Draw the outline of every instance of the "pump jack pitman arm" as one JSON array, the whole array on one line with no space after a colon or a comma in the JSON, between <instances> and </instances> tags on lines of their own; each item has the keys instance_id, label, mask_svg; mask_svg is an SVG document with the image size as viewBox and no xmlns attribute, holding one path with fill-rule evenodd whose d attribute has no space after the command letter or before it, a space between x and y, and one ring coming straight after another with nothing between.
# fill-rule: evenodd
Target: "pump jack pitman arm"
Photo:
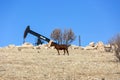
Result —
<instances>
[{"instance_id":1,"label":"pump jack pitman arm","mask_svg":"<svg viewBox=\"0 0 120 80\"><path fill-rule=\"evenodd\" d=\"M31 30L30 31L30 26L27 26L26 30L25 28L24 37L23 35L24 41L26 37L28 33L29 33L37 37L39 38L37 39L41 39L48 42L49 44L50 39L42 35Z\"/></svg>"}]
</instances>

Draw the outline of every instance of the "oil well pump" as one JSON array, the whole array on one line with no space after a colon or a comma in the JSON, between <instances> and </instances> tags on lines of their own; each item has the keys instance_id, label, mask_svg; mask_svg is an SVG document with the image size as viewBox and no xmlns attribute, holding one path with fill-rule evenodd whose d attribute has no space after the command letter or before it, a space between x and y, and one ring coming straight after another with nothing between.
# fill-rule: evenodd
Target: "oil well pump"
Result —
<instances>
[{"instance_id":1,"label":"oil well pump","mask_svg":"<svg viewBox=\"0 0 120 80\"><path fill-rule=\"evenodd\" d=\"M23 39L24 39L23 44L25 42L25 38L26 38L28 33L33 35L37 37L37 43L36 44L38 45L43 43L42 40L43 40L49 43L50 39L34 31L30 29L30 26L27 26L26 30L25 28Z\"/></svg>"}]
</instances>

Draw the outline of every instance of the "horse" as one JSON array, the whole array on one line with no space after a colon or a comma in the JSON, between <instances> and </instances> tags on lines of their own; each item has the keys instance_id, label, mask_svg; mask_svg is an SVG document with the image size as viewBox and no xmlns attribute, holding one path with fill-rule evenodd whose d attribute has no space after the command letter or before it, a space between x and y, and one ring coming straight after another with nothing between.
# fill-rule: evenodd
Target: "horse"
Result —
<instances>
[{"instance_id":1,"label":"horse","mask_svg":"<svg viewBox=\"0 0 120 80\"><path fill-rule=\"evenodd\" d=\"M60 45L54 42L53 43L52 41L50 46L54 46L58 53L58 55L60 55L59 50L64 50L64 56L65 54L65 50L69 56L69 54L68 49L69 45L62 44Z\"/></svg>"}]
</instances>

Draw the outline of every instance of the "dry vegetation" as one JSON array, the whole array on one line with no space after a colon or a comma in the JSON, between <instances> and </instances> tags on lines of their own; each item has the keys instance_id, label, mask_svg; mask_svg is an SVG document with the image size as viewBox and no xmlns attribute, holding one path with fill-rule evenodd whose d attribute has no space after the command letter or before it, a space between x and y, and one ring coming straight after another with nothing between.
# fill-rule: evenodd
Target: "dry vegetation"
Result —
<instances>
[{"instance_id":1,"label":"dry vegetation","mask_svg":"<svg viewBox=\"0 0 120 80\"><path fill-rule=\"evenodd\" d=\"M114 47L115 55L118 59L120 62L120 33L119 33L115 35L109 40L109 43Z\"/></svg>"},{"instance_id":2,"label":"dry vegetation","mask_svg":"<svg viewBox=\"0 0 120 80\"><path fill-rule=\"evenodd\" d=\"M116 58L113 53L105 52L101 53L95 50L88 50L74 49L76 50L69 49L70 54L69 56L65 55L62 55L64 53L62 51L60 55L57 55L57 51L53 49L23 49L19 50L16 48L10 49L12 48L1 48L0 51L0 80L119 80L120 78L120 63L116 62Z\"/></svg>"}]
</instances>

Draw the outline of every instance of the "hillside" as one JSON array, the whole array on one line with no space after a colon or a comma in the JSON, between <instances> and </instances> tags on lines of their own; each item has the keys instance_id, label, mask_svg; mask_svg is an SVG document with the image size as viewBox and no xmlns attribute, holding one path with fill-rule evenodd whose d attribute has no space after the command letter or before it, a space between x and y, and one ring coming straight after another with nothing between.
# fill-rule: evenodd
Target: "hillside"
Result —
<instances>
[{"instance_id":1,"label":"hillside","mask_svg":"<svg viewBox=\"0 0 120 80\"><path fill-rule=\"evenodd\" d=\"M80 49L69 49L69 51L70 55L63 55L63 53L64 52L60 51L61 55L58 55L56 50L54 49L46 49L44 48L40 49L26 48L24 47L20 49L18 47L14 47L8 48L10 47L3 47L5 48L0 48L0 80L119 80L120 78L120 63L115 61L118 60L115 58L114 53L108 52L100 52L96 50L83 50L79 48Z\"/></svg>"}]
</instances>

